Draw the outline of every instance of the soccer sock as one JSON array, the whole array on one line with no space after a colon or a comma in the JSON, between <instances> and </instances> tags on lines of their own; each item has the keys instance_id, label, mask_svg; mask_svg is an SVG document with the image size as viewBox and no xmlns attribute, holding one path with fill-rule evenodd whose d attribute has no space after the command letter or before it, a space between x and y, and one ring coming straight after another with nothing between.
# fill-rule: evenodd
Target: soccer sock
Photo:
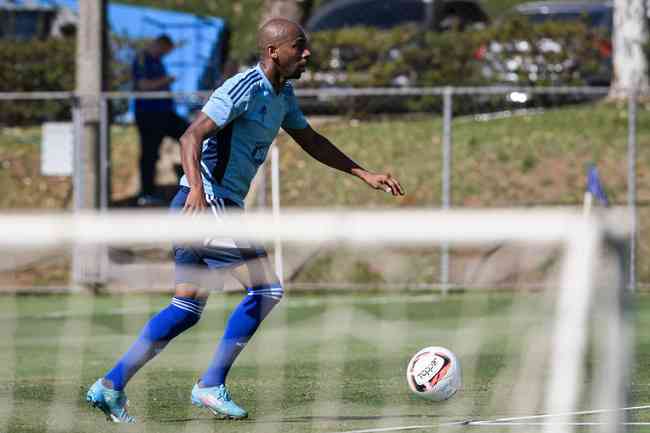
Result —
<instances>
[{"instance_id":1,"label":"soccer sock","mask_svg":"<svg viewBox=\"0 0 650 433\"><path fill-rule=\"evenodd\" d=\"M235 309L228 320L223 336L214 354L212 361L202 376L200 382L200 387L211 387L225 384L226 377L233 363L257 329L260 324L282 297L283 293L282 287L277 285L268 285L258 286L248 290L248 294Z\"/></svg>"},{"instance_id":2,"label":"soccer sock","mask_svg":"<svg viewBox=\"0 0 650 433\"><path fill-rule=\"evenodd\" d=\"M150 319L141 332L138 338L129 349L104 378L112 382L113 389L121 391L135 373L166 346L169 341L198 322L205 302L186 297L173 297L171 304Z\"/></svg>"}]
</instances>

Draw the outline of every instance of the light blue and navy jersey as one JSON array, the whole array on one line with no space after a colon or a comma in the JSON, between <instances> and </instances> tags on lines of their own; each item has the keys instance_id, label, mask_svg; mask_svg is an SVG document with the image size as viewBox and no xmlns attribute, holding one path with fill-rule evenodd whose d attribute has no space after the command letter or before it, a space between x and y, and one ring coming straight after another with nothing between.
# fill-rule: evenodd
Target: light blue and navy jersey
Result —
<instances>
[{"instance_id":1,"label":"light blue and navy jersey","mask_svg":"<svg viewBox=\"0 0 650 433\"><path fill-rule=\"evenodd\" d=\"M202 142L201 171L206 194L230 199L242 206L251 182L259 167L265 160L269 148L280 128L301 129L307 127L307 122L298 106L292 86L288 81L278 94L275 90L259 65L228 79L223 85L214 91L202 111L215 122L219 129L218 133ZM180 185L189 186L184 175Z\"/></svg>"}]
</instances>

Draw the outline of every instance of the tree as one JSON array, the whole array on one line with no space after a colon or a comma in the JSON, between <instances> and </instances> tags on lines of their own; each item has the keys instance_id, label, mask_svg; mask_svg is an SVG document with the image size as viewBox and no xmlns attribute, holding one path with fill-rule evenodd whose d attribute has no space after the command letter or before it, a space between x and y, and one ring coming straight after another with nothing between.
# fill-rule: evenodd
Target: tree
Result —
<instances>
[{"instance_id":1,"label":"tree","mask_svg":"<svg viewBox=\"0 0 650 433\"><path fill-rule=\"evenodd\" d=\"M647 13L648 2L644 0L614 0L614 28L612 37L613 55L613 78L610 90L610 97L615 98L625 97L630 89L636 89L643 92L648 90L649 86L648 79L648 63L644 49L648 40Z\"/></svg>"},{"instance_id":2,"label":"tree","mask_svg":"<svg viewBox=\"0 0 650 433\"><path fill-rule=\"evenodd\" d=\"M272 18L279 17L286 18L297 22L301 22L303 14L297 0L264 0L263 9L260 19L260 25Z\"/></svg>"}]
</instances>

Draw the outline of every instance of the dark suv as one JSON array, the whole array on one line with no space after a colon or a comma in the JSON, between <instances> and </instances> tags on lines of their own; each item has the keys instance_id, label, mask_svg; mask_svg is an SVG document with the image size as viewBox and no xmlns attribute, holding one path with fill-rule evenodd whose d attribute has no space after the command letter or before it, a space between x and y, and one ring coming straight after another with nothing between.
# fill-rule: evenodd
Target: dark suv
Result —
<instances>
[{"instance_id":1,"label":"dark suv","mask_svg":"<svg viewBox=\"0 0 650 433\"><path fill-rule=\"evenodd\" d=\"M490 19L475 0L332 0L316 10L305 24L305 28L310 34L325 31L337 31L357 27L384 30L390 30L400 26L415 25L417 29L438 31L471 29L487 24ZM321 53L327 60L330 70L318 73L315 77L307 74L301 84L309 86L335 86L347 80L344 72L349 64L359 58L359 51L355 46L331 47L329 52ZM411 86L411 80L403 74L393 78L393 86ZM385 51L387 56L400 56L399 49ZM362 77L365 71L359 70L355 73Z\"/></svg>"},{"instance_id":2,"label":"dark suv","mask_svg":"<svg viewBox=\"0 0 650 433\"><path fill-rule=\"evenodd\" d=\"M577 21L585 18L587 23L590 27L601 27L605 29L611 34L613 24L613 6L611 2L593 2L579 1L569 2L545 1L520 4L514 8L512 13L526 17L531 23L541 23L547 21Z\"/></svg>"},{"instance_id":3,"label":"dark suv","mask_svg":"<svg viewBox=\"0 0 650 433\"><path fill-rule=\"evenodd\" d=\"M316 10L305 24L305 29L316 36L319 32L340 31L355 27L369 29L368 38L374 30L389 31L399 27L404 29L402 35L413 34L423 36L430 31L442 32L449 30L464 31L483 27L490 21L477 0L332 0ZM312 50L318 54L319 60L324 67L318 68L318 72L305 74L299 86L321 88L353 85L364 82L371 73L372 66L363 61L364 55L363 44L347 43L343 42L336 46L329 44L321 52L315 43ZM359 96L345 99L344 105L351 111L359 110L366 113L407 111L411 109L408 105L409 101L399 97L386 97L378 98ZM304 111L311 113L337 112L341 109L335 106L343 100L328 98L325 94L301 99L301 106ZM408 87L414 85L417 75L409 71L399 70L389 71L381 79L393 87ZM372 65L381 65L400 58L406 46L385 46L383 50L372 53L378 57L372 59ZM360 32L355 36L363 38L364 32ZM419 41L413 40L409 45L417 45Z\"/></svg>"},{"instance_id":4,"label":"dark suv","mask_svg":"<svg viewBox=\"0 0 650 433\"><path fill-rule=\"evenodd\" d=\"M486 24L489 20L487 15L476 1L468 0L408 0L333 0L316 10L305 25L306 31L313 32L329 30L337 30L348 27L360 26L387 29L410 23L420 24L429 29L442 30L453 25L462 29L475 25Z\"/></svg>"}]
</instances>

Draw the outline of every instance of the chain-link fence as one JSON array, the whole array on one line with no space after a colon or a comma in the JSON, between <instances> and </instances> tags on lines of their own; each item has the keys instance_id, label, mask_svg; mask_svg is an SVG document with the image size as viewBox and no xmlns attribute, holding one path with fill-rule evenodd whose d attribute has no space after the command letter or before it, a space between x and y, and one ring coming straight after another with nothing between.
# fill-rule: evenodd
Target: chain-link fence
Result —
<instances>
[{"instance_id":1,"label":"chain-link fence","mask_svg":"<svg viewBox=\"0 0 650 433\"><path fill-rule=\"evenodd\" d=\"M642 287L650 281L650 264L644 260L649 241L644 224L646 192L650 190L645 142L650 139L644 119L648 114L645 98L633 96L622 102L605 102L608 88L447 88L297 90L302 104L313 126L368 170L388 170L402 181L408 195L398 199L370 190L351 176L343 176L314 162L282 133L275 142L276 165L268 157L247 199L249 207L301 208L318 206L368 208L400 207L461 208L556 206L582 206L587 166L596 164L613 205L630 206L638 217L637 238L630 246L631 264L629 286ZM550 265L548 257L526 257L517 246L495 244L491 248L414 250L347 252L329 245L285 248L277 264L288 287L329 288L412 288L488 286L492 287L535 286L541 269ZM3 104L61 105L56 110L29 124L6 125L0 133L2 159L3 192L2 209L9 212L18 209L73 209L76 191L85 187L84 180L68 171L58 176L47 176L45 163L60 167L78 164L83 118L72 93L0 94ZM139 138L125 108L134 93L105 93L99 102L100 116L98 148L99 207L133 209L137 207ZM108 251L107 269L100 275L110 289L171 289L173 271L167 247ZM26 260L17 259L3 271L5 288L70 286L69 261L62 261L58 268L36 272L34 266L42 266L41 256L27 254ZM181 172L178 144L170 140L163 142L156 178L162 198L171 199ZM494 274L492 263L505 260L516 263L520 273ZM175 95L199 103L208 94ZM167 93L148 93L138 97L169 97ZM63 163L52 158L68 155ZM48 120L60 125L59 133Z\"/></svg>"}]
</instances>

